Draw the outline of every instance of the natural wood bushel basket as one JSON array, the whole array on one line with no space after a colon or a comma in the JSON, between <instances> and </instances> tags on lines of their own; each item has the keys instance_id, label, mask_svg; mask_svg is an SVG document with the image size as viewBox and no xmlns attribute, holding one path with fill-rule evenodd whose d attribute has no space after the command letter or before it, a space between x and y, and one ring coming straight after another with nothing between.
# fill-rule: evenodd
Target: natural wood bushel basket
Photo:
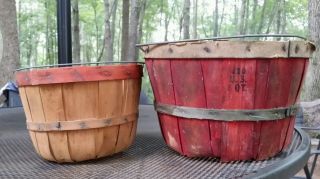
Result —
<instances>
[{"instance_id":1,"label":"natural wood bushel basket","mask_svg":"<svg viewBox=\"0 0 320 179\"><path fill-rule=\"evenodd\" d=\"M122 64L120 65L90 66L77 66L58 68L40 69L17 72L16 77L23 105L27 120L27 125L32 142L36 152L46 160L58 162L76 162L108 156L125 150L133 143L136 133L138 113L138 107L141 84L142 70L142 66L137 64Z\"/></svg>"}]
</instances>

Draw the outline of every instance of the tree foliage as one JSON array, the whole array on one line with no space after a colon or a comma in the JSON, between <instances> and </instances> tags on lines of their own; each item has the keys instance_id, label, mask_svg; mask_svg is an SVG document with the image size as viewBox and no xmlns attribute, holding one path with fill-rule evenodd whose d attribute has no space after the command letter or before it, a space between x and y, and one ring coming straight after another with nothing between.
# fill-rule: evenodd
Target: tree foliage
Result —
<instances>
[{"instance_id":1,"label":"tree foliage","mask_svg":"<svg viewBox=\"0 0 320 179\"><path fill-rule=\"evenodd\" d=\"M216 36L225 36L241 34L270 33L288 33L306 36L308 31L308 0L217 0L213 1L203 0L90 0L78 0L79 6L79 20L80 56L81 62L108 61L106 60L120 61L122 53L127 52L128 48L134 48L132 41L126 37L122 40L122 35L130 32L123 33L128 27L123 28L124 23L122 23L123 11L123 2L136 2L139 6L135 7L139 12L138 17L137 33L136 43L142 43L149 42L179 40L190 36L200 38L206 38ZM21 50L20 58L22 66L30 66L57 63L57 45L56 0L17 0L20 44ZM116 6L107 23L105 23L106 17L106 13L111 13L105 10L105 2L109 2L110 5L117 1ZM109 33L105 33L105 27L109 23L108 31ZM135 58L141 61L143 57L139 56L130 58ZM106 46L112 43L112 49ZM112 41L106 43L106 39L111 39ZM144 84L149 83L147 78ZM128 43L132 46L127 47ZM149 86L148 91L151 91ZM187 1L187 8L185 5Z\"/></svg>"}]
</instances>

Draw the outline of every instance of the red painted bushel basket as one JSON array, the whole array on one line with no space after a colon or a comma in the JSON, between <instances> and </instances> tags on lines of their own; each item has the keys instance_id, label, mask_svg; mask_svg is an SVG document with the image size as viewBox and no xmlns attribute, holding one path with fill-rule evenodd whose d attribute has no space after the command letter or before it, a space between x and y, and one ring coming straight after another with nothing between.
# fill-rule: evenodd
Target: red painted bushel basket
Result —
<instances>
[{"instance_id":1,"label":"red painted bushel basket","mask_svg":"<svg viewBox=\"0 0 320 179\"><path fill-rule=\"evenodd\" d=\"M196 41L185 41L181 42L145 44L140 46L145 55L146 64L155 97L155 105L158 115L163 137L169 147L183 155L190 157L218 157L223 161L248 160L262 160L273 156L286 148L291 141L295 121L294 117L297 108L296 104L308 64L308 59L315 49L314 45L306 41L239 41L217 40L200 40Z\"/></svg>"}]
</instances>

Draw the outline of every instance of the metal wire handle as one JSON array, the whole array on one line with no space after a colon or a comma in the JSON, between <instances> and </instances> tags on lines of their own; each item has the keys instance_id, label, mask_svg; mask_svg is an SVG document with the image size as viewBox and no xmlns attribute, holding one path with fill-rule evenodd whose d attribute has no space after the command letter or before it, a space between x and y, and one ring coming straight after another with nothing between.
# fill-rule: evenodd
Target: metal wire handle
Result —
<instances>
[{"instance_id":1,"label":"metal wire handle","mask_svg":"<svg viewBox=\"0 0 320 179\"><path fill-rule=\"evenodd\" d=\"M93 62L77 63L71 63L61 64L45 65L29 67L22 68L16 69L16 71L20 71L34 69L46 68L57 67L65 67L74 66L89 65L96 64L97 66L101 64L138 64L143 65L146 63L142 62L126 61L113 62L109 61L111 62L107 61L109 62Z\"/></svg>"},{"instance_id":2,"label":"metal wire handle","mask_svg":"<svg viewBox=\"0 0 320 179\"><path fill-rule=\"evenodd\" d=\"M229 39L246 38L264 37L284 37L297 38L305 40L308 38L297 35L289 34L248 34L246 35L238 35L234 36L216 37L199 39L193 39L174 41L160 42L141 44L136 44L136 47L141 47L151 45L161 45L173 43L191 42L201 41L210 40L225 40Z\"/></svg>"}]
</instances>

